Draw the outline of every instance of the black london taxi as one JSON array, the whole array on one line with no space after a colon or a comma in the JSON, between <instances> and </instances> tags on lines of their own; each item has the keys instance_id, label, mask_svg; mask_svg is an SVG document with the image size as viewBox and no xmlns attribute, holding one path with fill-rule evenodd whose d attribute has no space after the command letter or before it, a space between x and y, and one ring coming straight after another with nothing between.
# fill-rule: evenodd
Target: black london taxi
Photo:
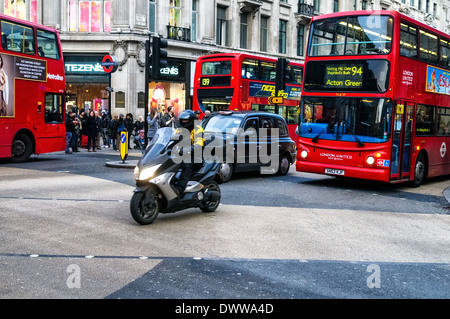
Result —
<instances>
[{"instance_id":1,"label":"black london taxi","mask_svg":"<svg viewBox=\"0 0 450 319\"><path fill-rule=\"evenodd\" d=\"M249 111L236 111L226 110L212 113L202 120L202 124L208 144L208 136L214 136L214 139L220 137L220 144L216 140L213 145L223 145L221 172L223 177L223 182L229 181L233 174L240 172L257 171L266 174L277 174L282 176L287 174L291 165L296 161L296 144L290 137L285 119L279 115L267 112Z\"/></svg>"}]
</instances>

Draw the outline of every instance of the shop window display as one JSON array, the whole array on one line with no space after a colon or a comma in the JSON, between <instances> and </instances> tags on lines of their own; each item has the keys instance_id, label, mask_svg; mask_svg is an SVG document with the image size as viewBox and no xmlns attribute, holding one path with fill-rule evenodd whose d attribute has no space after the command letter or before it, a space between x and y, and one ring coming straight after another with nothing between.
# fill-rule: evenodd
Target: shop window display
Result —
<instances>
[{"instance_id":1,"label":"shop window display","mask_svg":"<svg viewBox=\"0 0 450 319\"><path fill-rule=\"evenodd\" d=\"M26 20L37 23L37 0L25 1L27 0L4 0L4 14L10 16L21 19ZM29 12L29 17L28 15Z\"/></svg>"},{"instance_id":2,"label":"shop window display","mask_svg":"<svg viewBox=\"0 0 450 319\"><path fill-rule=\"evenodd\" d=\"M74 0L69 2L69 30L72 32L103 32L101 31L110 32L111 30L111 1L80 1Z\"/></svg>"},{"instance_id":3,"label":"shop window display","mask_svg":"<svg viewBox=\"0 0 450 319\"><path fill-rule=\"evenodd\" d=\"M173 106L175 109L175 115L178 116L186 107L186 103L185 99L186 93L185 89L186 85L181 83L177 83L161 82L155 83L153 82L149 84L149 108L157 108L159 112L164 113L166 112L169 106Z\"/></svg>"}]
</instances>

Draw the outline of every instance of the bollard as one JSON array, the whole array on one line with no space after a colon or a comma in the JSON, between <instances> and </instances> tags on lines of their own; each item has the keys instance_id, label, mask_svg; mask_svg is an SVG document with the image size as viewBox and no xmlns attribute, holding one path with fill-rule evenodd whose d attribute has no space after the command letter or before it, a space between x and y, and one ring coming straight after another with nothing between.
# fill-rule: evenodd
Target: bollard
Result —
<instances>
[{"instance_id":1,"label":"bollard","mask_svg":"<svg viewBox=\"0 0 450 319\"><path fill-rule=\"evenodd\" d=\"M120 154L122 161L123 164L125 164L125 161L128 155L128 131L121 131L120 134Z\"/></svg>"}]
</instances>

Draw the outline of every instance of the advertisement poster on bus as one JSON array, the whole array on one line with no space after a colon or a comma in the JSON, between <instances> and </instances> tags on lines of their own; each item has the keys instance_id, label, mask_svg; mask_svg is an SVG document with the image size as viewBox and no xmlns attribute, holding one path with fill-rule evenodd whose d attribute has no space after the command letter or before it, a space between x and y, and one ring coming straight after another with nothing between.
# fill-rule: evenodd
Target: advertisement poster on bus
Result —
<instances>
[{"instance_id":1,"label":"advertisement poster on bus","mask_svg":"<svg viewBox=\"0 0 450 319\"><path fill-rule=\"evenodd\" d=\"M428 65L427 70L426 91L429 92L439 93L443 94L450 95L450 72L447 70L441 69Z\"/></svg>"},{"instance_id":2,"label":"advertisement poster on bus","mask_svg":"<svg viewBox=\"0 0 450 319\"><path fill-rule=\"evenodd\" d=\"M15 89L15 80L17 79L33 81L46 82L47 80L47 66L45 61L33 59L17 56L13 56L5 54L0 54L0 117L14 117L15 115L14 95Z\"/></svg>"},{"instance_id":3,"label":"advertisement poster on bus","mask_svg":"<svg viewBox=\"0 0 450 319\"><path fill-rule=\"evenodd\" d=\"M275 85L261 83L259 82L250 82L249 87L249 96L254 97L268 97L275 96ZM299 100L301 97L301 87L296 87L286 86L285 91L279 92L279 96L281 96L287 99L295 99Z\"/></svg>"}]
</instances>

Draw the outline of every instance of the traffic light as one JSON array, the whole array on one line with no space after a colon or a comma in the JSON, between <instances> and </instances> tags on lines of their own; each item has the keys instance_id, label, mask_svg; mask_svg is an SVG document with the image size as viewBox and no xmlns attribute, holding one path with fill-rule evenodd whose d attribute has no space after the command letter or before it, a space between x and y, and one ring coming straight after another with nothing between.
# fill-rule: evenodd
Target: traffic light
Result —
<instances>
[{"instance_id":1,"label":"traffic light","mask_svg":"<svg viewBox=\"0 0 450 319\"><path fill-rule=\"evenodd\" d=\"M162 49L167 48L168 44L167 40L159 38L160 37L153 37L152 48L152 57L151 61L152 71L152 79L155 80L159 80L161 76L160 69L168 66L168 62L164 59L167 58L167 51Z\"/></svg>"},{"instance_id":2,"label":"traffic light","mask_svg":"<svg viewBox=\"0 0 450 319\"><path fill-rule=\"evenodd\" d=\"M291 80L291 77L289 65L290 61L284 58L279 58L276 63L276 89L277 91L281 91L285 90L286 84L288 82Z\"/></svg>"}]
</instances>

